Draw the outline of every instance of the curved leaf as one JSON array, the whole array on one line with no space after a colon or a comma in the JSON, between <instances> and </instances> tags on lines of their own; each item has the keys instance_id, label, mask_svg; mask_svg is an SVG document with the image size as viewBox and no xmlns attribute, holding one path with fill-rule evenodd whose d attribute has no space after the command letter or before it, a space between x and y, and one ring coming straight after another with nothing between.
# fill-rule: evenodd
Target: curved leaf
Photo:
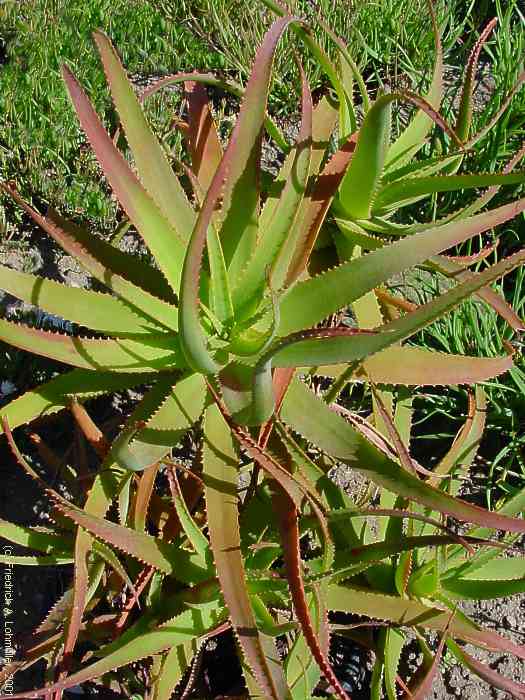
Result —
<instances>
[{"instance_id":1,"label":"curved leaf","mask_svg":"<svg viewBox=\"0 0 525 700\"><path fill-rule=\"evenodd\" d=\"M377 384L409 385L446 385L467 384L481 382L505 372L513 366L512 355L495 358L482 358L434 352L418 347L405 345L401 347L393 346L381 351L364 361L349 377L350 381L370 381ZM315 368L315 373L324 376L336 378L348 369L343 365L322 365Z\"/></svg>"},{"instance_id":2,"label":"curved leaf","mask_svg":"<svg viewBox=\"0 0 525 700\"><path fill-rule=\"evenodd\" d=\"M148 374L139 374L113 373L75 369L61 375L20 396L1 408L0 414L7 416L12 430L39 417L55 413L69 406L73 395L79 401L85 401L91 398L112 392L134 387L139 384L153 380L158 375ZM0 425L0 435L2 430Z\"/></svg>"},{"instance_id":3,"label":"curved leaf","mask_svg":"<svg viewBox=\"0 0 525 700\"><path fill-rule=\"evenodd\" d=\"M430 486L404 469L370 444L345 421L297 380L293 380L284 399L280 413L283 420L320 449L345 462L381 486L405 498L409 498L436 511L451 515L457 519L511 532L525 532L525 521L486 510L452 497Z\"/></svg>"},{"instance_id":4,"label":"curved leaf","mask_svg":"<svg viewBox=\"0 0 525 700\"><path fill-rule=\"evenodd\" d=\"M38 690L0 696L0 700L7 700L12 697L18 700L27 700L31 698L42 698L51 692L64 690L101 676L107 673L134 662L148 657L167 649L175 647L207 632L220 618L221 611L218 602L213 602L183 612L175 618L151 631L147 631L141 636L123 644L110 654L86 667L57 682Z\"/></svg>"}]
</instances>

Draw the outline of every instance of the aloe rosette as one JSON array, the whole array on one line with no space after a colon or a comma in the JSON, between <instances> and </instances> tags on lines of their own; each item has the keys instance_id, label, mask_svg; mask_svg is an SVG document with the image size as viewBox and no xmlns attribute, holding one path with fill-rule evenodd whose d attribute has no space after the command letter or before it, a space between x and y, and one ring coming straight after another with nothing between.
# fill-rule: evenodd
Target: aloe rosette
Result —
<instances>
[{"instance_id":1,"label":"aloe rosette","mask_svg":"<svg viewBox=\"0 0 525 700\"><path fill-rule=\"evenodd\" d=\"M434 353L402 344L420 330L525 261L521 251L475 275L465 275L445 294L405 314L359 323L360 311L388 279L512 218L525 209L525 200L421 229L359 256L341 254L341 264L326 270L313 251L331 204L348 190L348 176L363 168L364 145L384 136L367 123L343 139L333 155L328 147L338 116L339 106L326 96L315 107L304 74L300 133L268 191L260 192L261 152L265 124L275 133L265 112L274 52L285 29L308 32L301 21L287 14L272 25L258 51L233 133L223 151L203 85L210 77L191 73L170 79L185 84L189 115L183 129L191 162L187 172L192 192L185 191L145 120L140 103L107 36L97 31L95 39L135 167L119 152L70 70L63 68L65 82L83 129L115 195L155 262L142 262L51 211L43 216L21 199L11 183L1 187L107 290L66 289L59 283L1 267L1 287L23 300L93 331L97 337L55 334L0 319L1 339L74 367L4 406L2 428L21 467L47 491L60 529L46 534L4 523L3 536L43 553L16 563L45 564L51 551L57 563L74 562L74 586L25 644L26 665L44 656L59 657L57 682L24 698L61 691L146 657L154 657L154 697L168 699L204 640L231 625L241 649L246 682L252 697L310 698L322 672L340 698L349 697L329 662L328 610L350 610L391 622L387 634L394 648L398 625L411 623L461 640L522 655L522 648L482 631L464 616L452 616L443 599L429 605L417 578L397 589L385 587L356 524L363 511L327 478L327 464L312 461L305 446L316 445L330 461L346 462L399 500L389 512L395 523L403 514L440 532L414 531L410 548L466 544L431 517L436 512L484 526L521 534L525 529L518 506L511 512L492 513L466 503L421 477L403 446L401 402L394 415L383 405L389 394L378 390L375 401L376 426L359 424L338 413L333 400L347 381L370 381L375 385L463 384L480 382L510 369L513 357L471 358ZM102 460L82 509L49 488L18 450L11 429L68 407ZM148 387L115 441L109 442L82 405L91 398L136 386ZM110 570L130 591L127 608L110 618L85 616L103 597L103 573ZM190 469L180 469L170 458L171 449L198 423L196 456ZM391 526L374 551L374 563L407 550L401 531ZM93 662L73 670L77 640L91 637L105 641ZM305 563L300 558L299 538L306 527L318 542L322 554ZM314 394L300 376L333 377L332 399ZM170 504L155 491L156 479L162 464L169 475ZM325 323L351 305L355 311L357 327ZM283 664L276 653L275 636L288 633L289 653ZM241 505L237 494L239 470L247 470L251 484ZM134 623L127 618L140 599L147 609ZM370 109L380 123L385 113L381 97ZM113 500L118 502L120 523L106 518ZM351 579L365 572L366 589L355 588ZM295 610L292 622L279 618L282 607ZM485 535L471 536L478 547L486 543ZM148 517L158 534L147 533ZM425 114L436 115L421 99ZM405 498L416 504L404 512ZM513 177L483 183L514 182Z\"/></svg>"}]
</instances>

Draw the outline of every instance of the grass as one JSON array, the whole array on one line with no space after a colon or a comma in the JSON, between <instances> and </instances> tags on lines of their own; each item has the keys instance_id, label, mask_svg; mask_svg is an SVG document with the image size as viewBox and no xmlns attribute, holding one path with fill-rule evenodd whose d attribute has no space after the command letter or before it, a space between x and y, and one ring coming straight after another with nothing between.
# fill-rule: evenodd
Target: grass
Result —
<instances>
[{"instance_id":1,"label":"grass","mask_svg":"<svg viewBox=\"0 0 525 700\"><path fill-rule=\"evenodd\" d=\"M4 62L0 67L0 179L15 179L24 195L44 204L51 204L70 214L89 218L98 228L111 229L116 213L99 176L96 164L84 142L60 76L60 63L67 62L86 88L109 127L113 126L109 99L90 35L95 28L102 28L112 38L129 72L142 77L195 69L218 70L227 76L244 81L254 52L272 18L261 4L259 13L253 13L253 4L242 0L159 0L17 0L0 3L0 45ZM322 0L316 8L332 27L349 41L349 46L367 68L367 76L374 85L406 79L419 87L430 67L433 40L423 0L415 2L392 0L368 0L356 2L351 13L346 0ZM290 45L285 42L277 58L279 79L275 82L271 106L276 115L289 116L295 112L298 96L289 86L299 84ZM177 142L169 133L172 117L181 108L174 92L165 91L148 104L148 114L157 132L167 136L170 148ZM0 209L0 225L9 236L20 222L19 213L6 201ZM442 12L449 45L453 46L465 22L454 21L454 13ZM307 54L303 54L313 89L322 89L326 82ZM311 20L315 6L306 0L295 0L295 11ZM333 55L333 50L319 29L318 36ZM462 2L454 0L449 5L457 10Z\"/></svg>"},{"instance_id":2,"label":"grass","mask_svg":"<svg viewBox=\"0 0 525 700\"><path fill-rule=\"evenodd\" d=\"M65 0L18 0L0 4L0 41L4 47L4 64L0 70L0 117L2 125L0 140L0 175L3 179L16 178L24 193L61 207L71 213L80 213L105 226L115 218L115 212L101 185L94 159L84 146L76 118L66 93L60 73L61 62L70 65L93 99L99 113L105 114L107 126L111 126L110 102L91 38L92 31L100 27L111 36L131 74L147 75L172 72L197 67L217 68L219 63L184 25L169 22L153 3L136 0L93 0L89 2ZM167 129L177 102L166 91L161 99L153 101L149 113L161 132Z\"/></svg>"},{"instance_id":3,"label":"grass","mask_svg":"<svg viewBox=\"0 0 525 700\"><path fill-rule=\"evenodd\" d=\"M239 0L3 0L0 11L0 179L15 179L22 193L42 208L50 204L73 218L88 219L93 228L107 234L117 226L119 216L80 131L60 75L60 63L67 62L88 91L109 129L116 126L104 80L91 38L93 29L102 28L113 40L128 71L139 78L195 69L211 70L244 82L253 54L272 18L260 3ZM349 5L348 0L292 0L294 11L312 21L318 12L335 31L347 41L351 53L358 58L370 87L409 87L417 91L426 89L433 56L433 40L425 0L355 0ZM525 3L521 0L450 0L437 5L447 63L460 71L481 28L495 12L499 18L498 28L482 54L490 62L494 85L484 107L473 116L476 131L495 113L523 66L515 57L525 55ZM515 370L487 387L490 400L489 440L486 447L492 458L487 489L489 506L498 494L504 497L525 481L522 449L525 439L520 419L525 393L525 367L519 358ZM425 332L419 340L432 347L470 354L502 354L504 331L492 312L470 302ZM525 90L521 91L497 126L465 162L465 171L497 171L525 137ZM285 41L277 56L277 72L270 108L281 119L293 118L296 109L298 77L289 42ZM147 103L147 114L169 150L176 152L178 135L172 129L173 116L180 115L181 106L177 91L165 91ZM443 416L444 434L451 436L464 399L459 391L455 399L435 394L426 397L434 417ZM19 211L6 199L0 201L0 237L25 235ZM418 215L427 218L456 209L466 202L445 194ZM506 252L525 238L522 217L502 231L501 251ZM518 313L525 304L523 276L504 286ZM310 58L302 54L313 90L325 89L326 80ZM452 119L455 92L451 89L444 113ZM511 188L506 188L494 205L517 195ZM333 48L318 27L317 37L333 56ZM228 102L224 99L219 110L228 117ZM437 142L431 141L425 154L430 155Z\"/></svg>"}]
</instances>

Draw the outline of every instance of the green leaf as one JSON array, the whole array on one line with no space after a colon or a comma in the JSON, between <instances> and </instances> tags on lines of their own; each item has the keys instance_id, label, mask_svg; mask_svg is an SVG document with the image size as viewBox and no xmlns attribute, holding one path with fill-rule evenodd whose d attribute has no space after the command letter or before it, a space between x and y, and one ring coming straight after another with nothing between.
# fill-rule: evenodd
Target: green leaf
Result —
<instances>
[{"instance_id":1,"label":"green leaf","mask_svg":"<svg viewBox=\"0 0 525 700\"><path fill-rule=\"evenodd\" d=\"M170 700L176 687L182 680L186 671L190 667L193 657L199 651L199 646L197 640L192 640L180 645L174 646L168 650L164 657L159 675L155 682L153 690L154 694L152 700Z\"/></svg>"},{"instance_id":2,"label":"green leaf","mask_svg":"<svg viewBox=\"0 0 525 700\"><path fill-rule=\"evenodd\" d=\"M74 563L74 557L71 555L59 554L38 556L36 555L24 555L20 556L1 554L0 557L0 563L10 566L16 565L29 566L59 566Z\"/></svg>"},{"instance_id":3,"label":"green leaf","mask_svg":"<svg viewBox=\"0 0 525 700\"><path fill-rule=\"evenodd\" d=\"M82 126L105 174L122 206L150 249L173 291L178 291L184 251L183 242L136 176L105 130L97 114L76 79L67 67L63 67L62 72L71 98Z\"/></svg>"},{"instance_id":4,"label":"green leaf","mask_svg":"<svg viewBox=\"0 0 525 700\"><path fill-rule=\"evenodd\" d=\"M20 700L40 697L44 694L69 688L99 677L107 673L129 664L149 657L164 650L177 646L204 634L221 620L221 610L218 602L214 602L187 610L152 631L147 631L142 635L120 646L114 651L103 658L55 683L45 687L39 691L27 691L8 696L0 696L0 700L6 700L10 697Z\"/></svg>"},{"instance_id":5,"label":"green leaf","mask_svg":"<svg viewBox=\"0 0 525 700\"><path fill-rule=\"evenodd\" d=\"M49 313L57 315L88 328L114 336L122 336L145 333L158 332L158 324L150 324L113 296L75 287L70 287L54 281L0 266L0 287L25 302L39 307Z\"/></svg>"},{"instance_id":6,"label":"green leaf","mask_svg":"<svg viewBox=\"0 0 525 700\"><path fill-rule=\"evenodd\" d=\"M7 415L12 429L29 422L40 416L50 415L59 411L68 406L73 396L81 402L100 395L133 387L144 382L150 382L156 375L113 373L76 369L61 375L49 381L13 400L1 409L1 415ZM2 430L0 425L0 435Z\"/></svg>"},{"instance_id":7,"label":"green leaf","mask_svg":"<svg viewBox=\"0 0 525 700\"><path fill-rule=\"evenodd\" d=\"M348 216L353 219L369 218L372 204L383 170L390 138L391 110L392 97L388 95L380 96L367 113L360 128L355 152L343 178L338 191L340 203Z\"/></svg>"},{"instance_id":8,"label":"green leaf","mask_svg":"<svg viewBox=\"0 0 525 700\"><path fill-rule=\"evenodd\" d=\"M304 282L299 283L283 296L280 304L281 320L279 334L283 336L296 331L311 327L337 312L386 280L412 266L422 263L433 255L502 223L512 218L525 209L525 198L491 211L476 215L460 222L452 222L405 238Z\"/></svg>"},{"instance_id":9,"label":"green leaf","mask_svg":"<svg viewBox=\"0 0 525 700\"><path fill-rule=\"evenodd\" d=\"M382 215L398 209L433 193L453 191L497 185L521 184L525 179L525 173L493 173L477 174L445 175L440 175L424 177L407 178L390 184L380 190L373 204L373 214Z\"/></svg>"},{"instance_id":10,"label":"green leaf","mask_svg":"<svg viewBox=\"0 0 525 700\"><path fill-rule=\"evenodd\" d=\"M164 150L148 126L139 102L127 77L120 61L108 37L98 29L93 35L99 51L118 115L124 128L127 140L133 155L141 181L160 209L178 236L177 241L172 241L172 246L188 240L195 221L195 214L183 190L168 161Z\"/></svg>"},{"instance_id":11,"label":"green leaf","mask_svg":"<svg viewBox=\"0 0 525 700\"><path fill-rule=\"evenodd\" d=\"M397 700L396 683L396 677L401 654L405 641L405 636L401 631L393 628L389 628L380 631L380 643L383 648L384 666L384 680L385 686L389 700Z\"/></svg>"},{"instance_id":12,"label":"green leaf","mask_svg":"<svg viewBox=\"0 0 525 700\"><path fill-rule=\"evenodd\" d=\"M280 415L283 420L320 449L359 471L379 485L393 492L429 507L433 510L448 514L459 519L513 532L525 532L525 521L495 513L454 498L435 489L404 469L370 444L341 417L329 409L327 405L297 380L292 380L282 405Z\"/></svg>"},{"instance_id":13,"label":"green leaf","mask_svg":"<svg viewBox=\"0 0 525 700\"><path fill-rule=\"evenodd\" d=\"M168 301L175 301L174 296L163 276L135 256L124 253L80 227L60 217L57 213L50 210L46 218L42 216L22 199L13 188L0 183L0 188L7 192L42 229L46 231L68 254L76 258L89 273L106 287L111 290L123 301L128 302L134 312L144 317L150 323L158 323L161 327L178 330L178 309Z\"/></svg>"},{"instance_id":14,"label":"green leaf","mask_svg":"<svg viewBox=\"0 0 525 700\"><path fill-rule=\"evenodd\" d=\"M177 336L168 334L149 335L143 340L135 340L124 338L119 340L93 339L61 335L57 333L38 330L0 319L0 339L22 349L80 368L105 371L149 373L153 370L172 370L184 367L184 360L178 345Z\"/></svg>"},{"instance_id":15,"label":"green leaf","mask_svg":"<svg viewBox=\"0 0 525 700\"><path fill-rule=\"evenodd\" d=\"M279 700L290 697L275 648L273 640L257 628L255 617L248 592L242 555L238 517L237 487L238 473L238 459L229 430L216 405L212 404L206 411L204 426L205 436L203 460L203 475L210 542L223 595L234 628L247 661L255 674L257 681L265 696Z\"/></svg>"},{"instance_id":16,"label":"green leaf","mask_svg":"<svg viewBox=\"0 0 525 700\"><path fill-rule=\"evenodd\" d=\"M478 600L490 600L525 593L525 576L520 579L514 579L504 580L497 578L493 580L486 579L480 580L473 578L464 579L460 578L451 578L441 583L444 592L449 596L455 599Z\"/></svg>"},{"instance_id":17,"label":"green leaf","mask_svg":"<svg viewBox=\"0 0 525 700\"><path fill-rule=\"evenodd\" d=\"M373 592L353 586L329 585L326 602L329 609L343 611L391 622L404 626L418 626L432 630L443 631L448 628L450 635L489 650L504 650L515 654L521 658L525 657L525 649L520 645L515 644L494 632L481 629L458 611L454 619L450 620L450 611L445 608L428 606L418 601Z\"/></svg>"},{"instance_id":18,"label":"green leaf","mask_svg":"<svg viewBox=\"0 0 525 700\"><path fill-rule=\"evenodd\" d=\"M73 542L70 536L61 535L51 532L43 532L24 526L12 523L0 518L0 530L2 538L19 545L45 553L68 552L72 551Z\"/></svg>"},{"instance_id":19,"label":"green leaf","mask_svg":"<svg viewBox=\"0 0 525 700\"><path fill-rule=\"evenodd\" d=\"M168 473L173 503L182 528L194 550L199 556L201 566L205 567L209 550L209 544L207 539L193 518L189 510L180 487L175 469L171 468Z\"/></svg>"},{"instance_id":20,"label":"green leaf","mask_svg":"<svg viewBox=\"0 0 525 700\"><path fill-rule=\"evenodd\" d=\"M144 396L132 413L121 432L113 442L108 460L105 466L109 466L114 459L122 468L134 471L141 471L162 459L181 439L200 417L204 406L205 392L203 376L193 374L174 382L172 377L165 376L164 381L158 381Z\"/></svg>"},{"instance_id":21,"label":"green leaf","mask_svg":"<svg viewBox=\"0 0 525 700\"><path fill-rule=\"evenodd\" d=\"M317 329L307 332L292 335L280 342L259 361L259 367L271 359L276 367L314 366L332 363L357 361L406 339L452 309L480 288L520 266L525 260L525 251L520 251L487 269L476 277L463 282L434 300L418 308L407 315L383 325L374 332L354 332L349 329L340 328L332 329Z\"/></svg>"}]
</instances>

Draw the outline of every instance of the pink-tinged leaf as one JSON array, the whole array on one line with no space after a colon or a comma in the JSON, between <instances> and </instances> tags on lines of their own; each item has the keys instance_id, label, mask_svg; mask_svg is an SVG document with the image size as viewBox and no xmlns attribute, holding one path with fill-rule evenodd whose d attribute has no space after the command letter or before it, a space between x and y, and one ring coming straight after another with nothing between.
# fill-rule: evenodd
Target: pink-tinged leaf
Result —
<instances>
[{"instance_id":1,"label":"pink-tinged leaf","mask_svg":"<svg viewBox=\"0 0 525 700\"><path fill-rule=\"evenodd\" d=\"M274 54L278 43L283 33L290 24L298 22L297 18L287 16L273 23L266 34L254 60L253 69L246 88L238 117L225 154L228 165L228 175L224 182L223 201L221 213L223 224L220 234L227 266L234 278L244 267L255 247L257 232L257 218L259 203L259 167L267 97L270 81Z\"/></svg>"},{"instance_id":2,"label":"pink-tinged leaf","mask_svg":"<svg viewBox=\"0 0 525 700\"><path fill-rule=\"evenodd\" d=\"M254 440L248 432L233 422L214 389L208 384L210 391L222 414L233 433L240 444L271 478L275 479L299 509L305 497L310 501L311 505L319 507L319 497L312 485L299 474L293 475L268 453Z\"/></svg>"},{"instance_id":3,"label":"pink-tinged leaf","mask_svg":"<svg viewBox=\"0 0 525 700\"><path fill-rule=\"evenodd\" d=\"M85 609L88 599L89 578L87 560L88 554L93 548L93 537L79 526L77 530L75 545L75 555L73 595L70 617L66 620L62 672L70 671L72 660L72 654L78 638ZM97 517L103 517L111 504L111 495L107 488L107 483L99 476L95 480L84 506L85 512ZM63 673L59 676L59 680L63 677Z\"/></svg>"},{"instance_id":4,"label":"pink-tinged leaf","mask_svg":"<svg viewBox=\"0 0 525 700\"><path fill-rule=\"evenodd\" d=\"M448 640L447 644L454 655L460 662L474 673L492 686L507 693L516 700L525 700L525 685L504 676L499 673L486 664L480 662L451 640Z\"/></svg>"},{"instance_id":5,"label":"pink-tinged leaf","mask_svg":"<svg viewBox=\"0 0 525 700\"><path fill-rule=\"evenodd\" d=\"M12 437L7 418L2 416L2 425L11 450L17 461L27 474L37 482L55 506L62 514L93 535L157 569L172 574L185 583L203 580L207 577L208 572L195 564L193 556L174 545L140 532L131 530L104 519L101 515L106 511L108 504L94 491L94 515L73 505L48 486L24 459ZM104 493L108 492L107 480L110 484L115 480L107 469L104 473L104 479L99 485ZM114 486L109 488L112 494L117 493ZM99 508L102 502L105 508Z\"/></svg>"},{"instance_id":6,"label":"pink-tinged leaf","mask_svg":"<svg viewBox=\"0 0 525 700\"><path fill-rule=\"evenodd\" d=\"M327 680L335 689L335 694L343 700L351 700L340 683L322 649L312 624L308 607L301 568L298 517L298 511L293 502L285 492L278 490L274 495L274 507L278 520L287 578L295 612L300 624L304 637L313 656Z\"/></svg>"},{"instance_id":7,"label":"pink-tinged leaf","mask_svg":"<svg viewBox=\"0 0 525 700\"><path fill-rule=\"evenodd\" d=\"M153 82L144 89L140 96L140 100L143 101L152 95L167 87L181 83L194 82L215 87L237 97L242 97L244 94L244 90L240 85L233 81L221 80L212 74L196 72L180 73L165 76ZM277 126L270 116L266 115L265 120L266 131L285 154L289 151L289 146L286 140ZM184 131L188 124L178 122L177 125Z\"/></svg>"},{"instance_id":8,"label":"pink-tinged leaf","mask_svg":"<svg viewBox=\"0 0 525 700\"><path fill-rule=\"evenodd\" d=\"M494 243L490 243L485 246L478 252L472 255L460 256L443 256L452 262L462 266L469 266L475 264L485 259L496 250L500 240L496 240Z\"/></svg>"},{"instance_id":9,"label":"pink-tinged leaf","mask_svg":"<svg viewBox=\"0 0 525 700\"><path fill-rule=\"evenodd\" d=\"M261 426L258 439L258 443L263 449L265 448L273 428L275 417L277 415L289 385L295 373L295 368L287 368L283 369L275 369L272 379L273 383L273 391L275 399L275 412L269 420Z\"/></svg>"},{"instance_id":10,"label":"pink-tinged leaf","mask_svg":"<svg viewBox=\"0 0 525 700\"><path fill-rule=\"evenodd\" d=\"M76 367L93 370L147 373L153 370L173 370L184 367L184 361L175 336L168 334L149 336L147 343L129 339L110 340L102 339L94 339L63 335L31 328L0 318L0 338L14 346Z\"/></svg>"},{"instance_id":11,"label":"pink-tinged leaf","mask_svg":"<svg viewBox=\"0 0 525 700\"><path fill-rule=\"evenodd\" d=\"M429 484L436 486L440 477L459 469L463 471L467 471L474 459L482 439L485 427L487 402L485 393L482 387L476 387L475 393L469 392L468 413L466 421L457 434L451 447L434 469L436 476L430 479Z\"/></svg>"},{"instance_id":12,"label":"pink-tinged leaf","mask_svg":"<svg viewBox=\"0 0 525 700\"><path fill-rule=\"evenodd\" d=\"M281 700L290 697L273 640L258 629L248 592L241 547L237 492L238 470L238 460L230 433L217 406L213 403L206 411L204 427L203 475L210 542L223 597L228 609L232 625L239 639L240 645L265 697Z\"/></svg>"},{"instance_id":13,"label":"pink-tinged leaf","mask_svg":"<svg viewBox=\"0 0 525 700\"><path fill-rule=\"evenodd\" d=\"M302 225L302 219L298 222L298 217L309 178L312 153L312 114L313 110L312 97L303 69L299 65L302 84L302 114L301 125L294 151L288 156L292 161L277 202L270 201L269 210L265 206L264 214L260 220L260 230L258 244L235 288L234 297L234 306L238 309L247 307L251 310L261 298L265 288L269 285L271 289L279 290L283 287L295 243L297 227Z\"/></svg>"},{"instance_id":14,"label":"pink-tinged leaf","mask_svg":"<svg viewBox=\"0 0 525 700\"><path fill-rule=\"evenodd\" d=\"M386 428L389 437L393 445L398 458L401 464L406 471L411 473L417 477L417 473L415 464L396 427L390 413L385 406L379 393L372 382L371 388L374 401L378 416Z\"/></svg>"},{"instance_id":15,"label":"pink-tinged leaf","mask_svg":"<svg viewBox=\"0 0 525 700\"><path fill-rule=\"evenodd\" d=\"M207 346L207 340L201 325L199 315L199 295L202 264L208 229L219 198L223 195L223 212L227 219L221 235L226 264L230 266L234 256L243 266L252 250L255 239L251 240L250 226L253 230L253 217L258 204L258 189L255 182L253 191L250 184L258 171L264 117L266 106L266 96L270 79L273 55L280 37L290 22L298 21L291 17L287 17L275 23L267 33L256 57L252 74L248 83L238 119L221 162L214 175L202 206L188 246L182 273L180 296L180 319L181 343L185 357L192 368L204 374L217 374L222 367L211 354ZM245 256L238 246L241 240L248 242Z\"/></svg>"},{"instance_id":16,"label":"pink-tinged leaf","mask_svg":"<svg viewBox=\"0 0 525 700\"><path fill-rule=\"evenodd\" d=\"M443 652L444 646L447 639L447 635L454 615L452 612L449 623L444 630L437 648L435 652L433 661L424 677L417 685L415 689L411 690L409 695L405 695L403 700L424 700L430 696L434 679L439 671L439 666Z\"/></svg>"},{"instance_id":17,"label":"pink-tinged leaf","mask_svg":"<svg viewBox=\"0 0 525 700\"><path fill-rule=\"evenodd\" d=\"M178 309L163 299L170 299L170 292L165 280L141 261L137 267L137 257L126 254L74 224L63 219L55 212L50 211L47 217L42 216L21 198L13 186L0 183L0 188L12 197L20 207L70 255L76 258L89 273L106 287L112 290L121 300L130 304L133 310L143 316L151 323L174 330L178 328ZM147 282L152 291L145 291L139 281L143 284ZM164 280L164 284L159 284L159 280Z\"/></svg>"},{"instance_id":18,"label":"pink-tinged leaf","mask_svg":"<svg viewBox=\"0 0 525 700\"><path fill-rule=\"evenodd\" d=\"M209 108L206 90L204 86L196 82L186 82L185 87L185 92L189 107L187 141L191 155L192 169L204 193L208 190L214 175L220 163L223 153L211 112Z\"/></svg>"},{"instance_id":19,"label":"pink-tinged leaf","mask_svg":"<svg viewBox=\"0 0 525 700\"><path fill-rule=\"evenodd\" d=\"M63 76L81 124L105 174L120 203L152 252L160 268L174 292L178 291L185 244L139 181L122 155L115 146L103 126L97 114L76 79L67 67L63 67Z\"/></svg>"},{"instance_id":20,"label":"pink-tinged leaf","mask_svg":"<svg viewBox=\"0 0 525 700\"><path fill-rule=\"evenodd\" d=\"M116 109L121 122L142 183L180 239L184 241L188 239L195 220L195 214L182 188L169 163L164 150L148 125L138 100L122 66L121 62L108 37L102 31L95 31L93 36L97 45Z\"/></svg>"},{"instance_id":21,"label":"pink-tinged leaf","mask_svg":"<svg viewBox=\"0 0 525 700\"><path fill-rule=\"evenodd\" d=\"M183 612L179 615L160 626L122 644L108 655L62 680L40 689L27 691L9 695L1 695L0 700L8 700L13 697L17 700L26 700L47 697L49 693L67 689L93 679L98 678L117 669L184 643L198 636L204 635L220 620L221 612L218 603L210 603L205 606L201 605L198 609L192 608Z\"/></svg>"},{"instance_id":22,"label":"pink-tinged leaf","mask_svg":"<svg viewBox=\"0 0 525 700\"><path fill-rule=\"evenodd\" d=\"M133 516L133 528L139 531L145 531L146 519L150 502L154 487L155 480L160 467L160 461L144 470L141 477L138 485L134 503Z\"/></svg>"},{"instance_id":23,"label":"pink-tinged leaf","mask_svg":"<svg viewBox=\"0 0 525 700\"><path fill-rule=\"evenodd\" d=\"M473 103L472 99L476 74L480 52L498 21L496 16L485 27L473 48L469 56L463 84L458 115L455 128L458 135L464 142L468 139L471 125L473 108Z\"/></svg>"},{"instance_id":24,"label":"pink-tinged leaf","mask_svg":"<svg viewBox=\"0 0 525 700\"><path fill-rule=\"evenodd\" d=\"M430 606L415 600L374 592L355 586L330 584L328 588L326 603L329 609L364 615L373 619L394 622L403 626L418 626L433 630L443 631L449 626L450 637L461 639L488 650L504 652L516 655L520 659L525 659L525 646L516 644L496 633L482 629L459 611L451 621L450 610L444 607Z\"/></svg>"},{"instance_id":25,"label":"pink-tinged leaf","mask_svg":"<svg viewBox=\"0 0 525 700\"><path fill-rule=\"evenodd\" d=\"M525 532L525 520L508 517L473 505L455 498L438 490L419 479L382 453L374 446L370 444L360 435L341 417L337 415L319 398L296 379L291 383L282 405L280 415L283 420L320 449L330 455L345 462L379 485L401 496L415 501L436 511L451 515L457 519L511 532Z\"/></svg>"},{"instance_id":26,"label":"pink-tinged leaf","mask_svg":"<svg viewBox=\"0 0 525 700\"><path fill-rule=\"evenodd\" d=\"M91 418L85 408L74 398L70 404L70 409L73 417L87 440L93 448L101 460L105 459L110 449L110 444L102 432Z\"/></svg>"},{"instance_id":27,"label":"pink-tinged leaf","mask_svg":"<svg viewBox=\"0 0 525 700\"><path fill-rule=\"evenodd\" d=\"M159 570L173 575L186 583L191 583L202 580L207 577L207 572L195 563L195 558L182 550L177 546L170 544L142 532L134 531L101 518L92 516L64 501L59 502L54 498L56 505L59 511L95 536L111 544L120 550Z\"/></svg>"},{"instance_id":28,"label":"pink-tinged leaf","mask_svg":"<svg viewBox=\"0 0 525 700\"><path fill-rule=\"evenodd\" d=\"M413 346L390 347L368 358L348 377L348 381L370 381L378 384L434 386L478 383L502 374L513 367L513 352L504 357L492 358L481 358L435 352ZM321 365L316 370L316 374L337 378L347 371L346 365Z\"/></svg>"},{"instance_id":29,"label":"pink-tinged leaf","mask_svg":"<svg viewBox=\"0 0 525 700\"><path fill-rule=\"evenodd\" d=\"M525 328L525 323L511 307L502 295L498 293L489 287L486 287L476 292L476 296L481 299L494 309L498 315L508 323L510 327L517 331L523 331ZM464 270L462 265L443 255L431 257L431 264L433 268L454 279L459 282L471 279L478 273Z\"/></svg>"},{"instance_id":30,"label":"pink-tinged leaf","mask_svg":"<svg viewBox=\"0 0 525 700\"><path fill-rule=\"evenodd\" d=\"M350 137L340 149L330 159L319 176L311 193L305 200L297 222L298 229L297 240L286 278L286 286L290 286L303 272L309 259L327 212L354 153L357 141L357 133Z\"/></svg>"}]
</instances>

